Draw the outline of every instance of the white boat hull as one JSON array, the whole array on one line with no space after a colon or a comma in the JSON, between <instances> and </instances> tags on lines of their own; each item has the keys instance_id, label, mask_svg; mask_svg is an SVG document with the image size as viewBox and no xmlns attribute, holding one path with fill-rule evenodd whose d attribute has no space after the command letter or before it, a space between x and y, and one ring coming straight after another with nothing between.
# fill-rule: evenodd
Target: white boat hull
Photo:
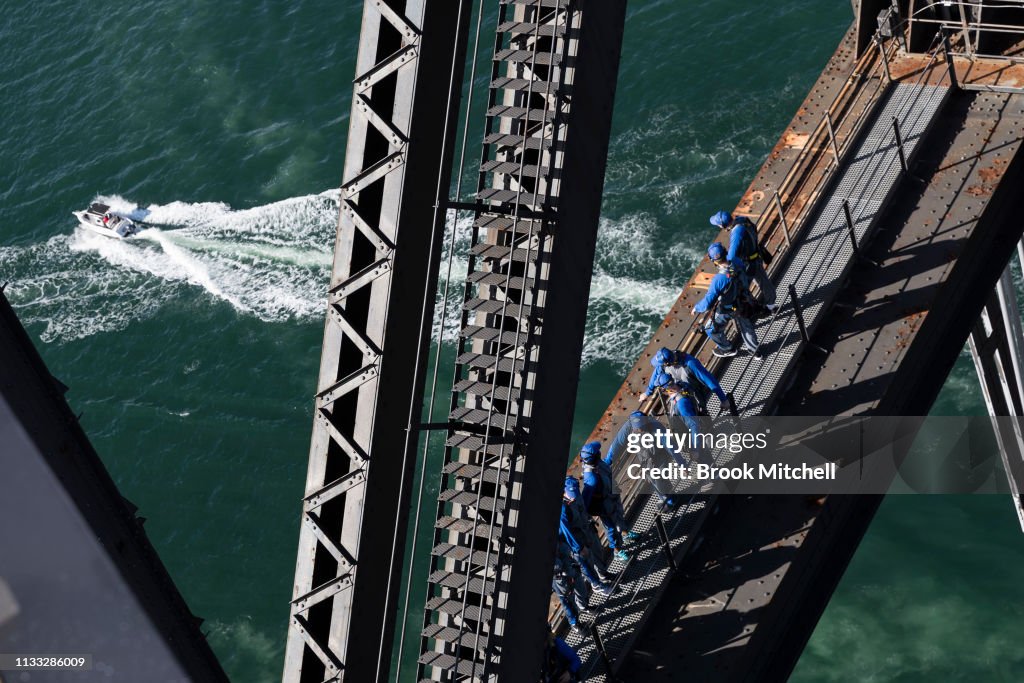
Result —
<instances>
[{"instance_id":1,"label":"white boat hull","mask_svg":"<svg viewBox=\"0 0 1024 683\"><path fill-rule=\"evenodd\" d=\"M119 240L128 238L139 232L139 226L129 219L109 212L109 207L94 203L86 211L76 211L72 212L83 228L100 235Z\"/></svg>"}]
</instances>

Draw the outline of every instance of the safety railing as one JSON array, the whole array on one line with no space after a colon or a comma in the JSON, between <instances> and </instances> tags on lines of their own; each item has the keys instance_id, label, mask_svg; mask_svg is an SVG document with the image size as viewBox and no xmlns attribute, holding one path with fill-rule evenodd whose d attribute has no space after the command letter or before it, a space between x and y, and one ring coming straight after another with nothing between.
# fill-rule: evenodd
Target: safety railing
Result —
<instances>
[{"instance_id":1,"label":"safety railing","mask_svg":"<svg viewBox=\"0 0 1024 683\"><path fill-rule=\"evenodd\" d=\"M808 220L844 165L846 158L888 87L894 80L890 66L900 47L895 40L886 40L877 32L871 45L854 65L853 72L814 127L790 169L756 219L762 243L775 245L775 256L769 275L775 279L799 247L801 237L809 227ZM956 83L952 69L936 79L935 72L942 49L942 35L937 33L927 51L929 59L912 84L919 91L902 106L893 122L893 137L889 140L879 140L869 154L872 159L895 144L898 154L876 170L880 175L889 173L894 163L900 164L900 174L910 173L899 120L920 121L911 118L927 84ZM799 332L802 345L812 345L795 287L786 288L792 306L780 305L769 319L769 326L782 322ZM693 317L676 348L694 355L701 354L708 340L703 330L709 313ZM588 668L591 674L603 668L612 680L616 661L606 650L596 626L590 632L598 658ZM660 543L670 571L677 570L671 545L672 539L659 514L655 519ZM668 406L663 392L657 390L638 408L646 414L668 414ZM847 202L844 207L846 227L855 257L862 253ZM676 507L688 509L707 493L696 487L684 498L676 494ZM833 267L842 253L837 248L829 257L816 260L816 271ZM627 509L631 508L642 491L636 488L624 499ZM715 451L712 455L714 465L719 465L729 454ZM614 463L617 476L629 463L625 461ZM601 620L600 608L596 611L594 624ZM815 275L801 271L797 277ZM860 176L873 166L867 163ZM762 373L765 367L763 361L757 368ZM749 362L742 373L750 372ZM864 81L874 81L865 87Z\"/></svg>"}]
</instances>

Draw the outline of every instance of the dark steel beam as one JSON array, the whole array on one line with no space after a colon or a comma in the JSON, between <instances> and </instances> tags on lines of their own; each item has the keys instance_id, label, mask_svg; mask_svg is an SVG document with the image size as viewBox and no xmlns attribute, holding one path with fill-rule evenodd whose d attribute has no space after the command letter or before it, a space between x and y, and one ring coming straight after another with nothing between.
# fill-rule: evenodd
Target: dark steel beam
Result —
<instances>
[{"instance_id":1,"label":"dark steel beam","mask_svg":"<svg viewBox=\"0 0 1024 683\"><path fill-rule=\"evenodd\" d=\"M283 680L292 683L340 679L361 682L387 679L406 537L411 478L417 461L415 436L409 437L409 422L419 419L434 301L445 212L438 207L448 194L471 3L421 0L365 0L341 196L341 204L308 469Z\"/></svg>"}]
</instances>

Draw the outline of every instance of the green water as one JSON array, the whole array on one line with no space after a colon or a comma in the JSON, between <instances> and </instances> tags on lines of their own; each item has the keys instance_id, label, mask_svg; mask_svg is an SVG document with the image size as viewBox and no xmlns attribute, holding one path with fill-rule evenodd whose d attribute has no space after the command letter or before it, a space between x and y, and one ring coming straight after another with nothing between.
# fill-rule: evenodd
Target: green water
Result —
<instances>
[{"instance_id":1,"label":"green water","mask_svg":"<svg viewBox=\"0 0 1024 683\"><path fill-rule=\"evenodd\" d=\"M322 307L333 235L361 2L226 3L207 0L72 3L6 2L0 32L3 104L0 117L0 280L54 373L72 389L68 397L122 491L148 520L146 530L235 682L274 681L280 676L322 325ZM706 216L735 203L838 42L850 19L849 2L793 0L766 3L633 1L630 9L576 419L577 438L588 432L711 236ZM1024 664L1013 632L1019 630L1023 542L1006 499L909 497L887 500L797 668L794 680L1021 680ZM125 211L141 207L159 227L139 242L120 244L76 233L70 212L97 198ZM935 411L978 414L982 409L969 363L960 363Z\"/></svg>"}]
</instances>

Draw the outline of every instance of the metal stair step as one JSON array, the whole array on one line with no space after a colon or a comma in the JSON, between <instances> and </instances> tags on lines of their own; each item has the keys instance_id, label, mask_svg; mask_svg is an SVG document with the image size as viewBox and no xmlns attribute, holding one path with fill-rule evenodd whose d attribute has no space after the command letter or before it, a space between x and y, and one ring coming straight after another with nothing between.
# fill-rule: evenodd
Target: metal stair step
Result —
<instances>
[{"instance_id":1,"label":"metal stair step","mask_svg":"<svg viewBox=\"0 0 1024 683\"><path fill-rule=\"evenodd\" d=\"M470 577L468 584L466 583L465 574L443 570L436 570L428 578L428 583L445 588L461 591L465 588L471 593L485 597L490 597L494 590L495 582L493 578L484 579L480 577Z\"/></svg>"},{"instance_id":2,"label":"metal stair step","mask_svg":"<svg viewBox=\"0 0 1024 683\"><path fill-rule=\"evenodd\" d=\"M543 221L535 219L521 219L515 220L511 217L488 214L483 214L475 220L474 226L494 231L511 232L518 234L532 234L536 235L541 232L543 225ZM496 163L516 163L514 162L496 162L492 161L487 164Z\"/></svg>"},{"instance_id":3,"label":"metal stair step","mask_svg":"<svg viewBox=\"0 0 1024 683\"><path fill-rule=\"evenodd\" d=\"M482 201L488 201L501 204L506 203L517 203L532 206L538 206L549 201L549 196L542 194L538 194L525 191L496 188L487 188L477 193L476 198Z\"/></svg>"},{"instance_id":4,"label":"metal stair step","mask_svg":"<svg viewBox=\"0 0 1024 683\"><path fill-rule=\"evenodd\" d=\"M468 325L460 331L460 336L469 339L475 339L485 341L495 341L503 345L514 345L518 347L524 346L527 342L530 336L525 332L518 333L510 331L502 332L494 328L475 325Z\"/></svg>"},{"instance_id":5,"label":"metal stair step","mask_svg":"<svg viewBox=\"0 0 1024 683\"><path fill-rule=\"evenodd\" d=\"M544 179L547 177L547 168L541 168L534 164L522 164L518 161L510 160L491 160L484 163L481 167L481 172L488 173L511 175L528 179L533 179L537 178Z\"/></svg>"},{"instance_id":6,"label":"metal stair step","mask_svg":"<svg viewBox=\"0 0 1024 683\"><path fill-rule=\"evenodd\" d=\"M479 495L475 492L468 490L447 489L441 492L438 497L439 502L444 502L491 511L495 509L496 501L495 497Z\"/></svg>"},{"instance_id":7,"label":"metal stair step","mask_svg":"<svg viewBox=\"0 0 1024 683\"><path fill-rule=\"evenodd\" d=\"M436 557L441 557L459 562L468 562L475 566L492 568L498 563L498 553L494 551L489 552L481 550L471 550L463 546L447 543L440 543L432 549L431 554Z\"/></svg>"},{"instance_id":8,"label":"metal stair step","mask_svg":"<svg viewBox=\"0 0 1024 683\"><path fill-rule=\"evenodd\" d=\"M513 120L526 120L532 122L541 122L548 123L554 118L554 112L544 109L529 108L507 105L496 105L489 108L485 114L489 117L496 117L507 118Z\"/></svg>"},{"instance_id":9,"label":"metal stair step","mask_svg":"<svg viewBox=\"0 0 1024 683\"><path fill-rule=\"evenodd\" d=\"M553 35L557 36L561 36L565 34L565 28L564 24L541 24L539 28L535 22L529 22L508 21L498 25L497 32L503 33L516 34L536 35L548 37Z\"/></svg>"},{"instance_id":10,"label":"metal stair step","mask_svg":"<svg viewBox=\"0 0 1024 683\"><path fill-rule=\"evenodd\" d=\"M552 54L550 50L540 48L536 50L528 49L507 48L499 51L494 55L494 61L501 61L511 63L517 63L543 65L547 65L551 64L558 65L561 61L561 54L557 53Z\"/></svg>"},{"instance_id":11,"label":"metal stair step","mask_svg":"<svg viewBox=\"0 0 1024 683\"><path fill-rule=\"evenodd\" d=\"M525 366L526 360L519 358L512 358L505 356L497 357L493 355L473 352L466 352L457 357L456 362L459 365L466 366L473 369L488 370L496 370L500 372L517 372L522 370Z\"/></svg>"},{"instance_id":12,"label":"metal stair step","mask_svg":"<svg viewBox=\"0 0 1024 683\"><path fill-rule=\"evenodd\" d=\"M423 665L430 666L446 671L454 667L459 675L469 676L473 675L474 667L470 660L462 659L446 653L431 651L423 654L419 657L418 662ZM481 673L484 667L482 662L478 662L475 668L477 673Z\"/></svg>"},{"instance_id":13,"label":"metal stair step","mask_svg":"<svg viewBox=\"0 0 1024 683\"><path fill-rule=\"evenodd\" d=\"M540 1L540 6L546 8L565 8L568 4L568 0L501 0L501 4L528 5L536 7Z\"/></svg>"},{"instance_id":14,"label":"metal stair step","mask_svg":"<svg viewBox=\"0 0 1024 683\"><path fill-rule=\"evenodd\" d=\"M510 400L517 401L521 394L521 390L518 386L509 388L506 384L499 382L495 384L490 381L482 381L467 379L456 383L454 387L455 392L465 393L480 396L489 397L493 393L494 399L503 401Z\"/></svg>"},{"instance_id":15,"label":"metal stair step","mask_svg":"<svg viewBox=\"0 0 1024 683\"><path fill-rule=\"evenodd\" d=\"M449 462L443 469L444 474L470 480L476 481L480 478L481 466L469 463L457 462ZM494 483L507 484L509 477L508 472L494 467L485 467L483 470L483 481L493 484Z\"/></svg>"},{"instance_id":16,"label":"metal stair step","mask_svg":"<svg viewBox=\"0 0 1024 683\"><path fill-rule=\"evenodd\" d=\"M484 144L489 145L495 145L499 147L524 148L532 150L549 149L553 146L553 139L549 137L526 136L499 132L488 134L484 139Z\"/></svg>"},{"instance_id":17,"label":"metal stair step","mask_svg":"<svg viewBox=\"0 0 1024 683\"><path fill-rule=\"evenodd\" d=\"M484 447L484 436L475 434L457 433L447 439L446 445L450 447L464 449L475 452L484 452L488 455L500 455L509 456L514 450L514 436L510 434L503 436L492 435L488 441L485 452Z\"/></svg>"},{"instance_id":18,"label":"metal stair step","mask_svg":"<svg viewBox=\"0 0 1024 683\"><path fill-rule=\"evenodd\" d=\"M471 283L486 286L496 286L510 289L523 290L526 283L526 279L519 276L508 277L505 273L486 271L474 271L467 276L467 280Z\"/></svg>"},{"instance_id":19,"label":"metal stair step","mask_svg":"<svg viewBox=\"0 0 1024 683\"><path fill-rule=\"evenodd\" d=\"M504 413L480 408L456 407L449 416L452 421L457 421L477 426L490 426L509 431L514 429L518 420L517 415L511 413L506 417Z\"/></svg>"},{"instance_id":20,"label":"metal stair step","mask_svg":"<svg viewBox=\"0 0 1024 683\"><path fill-rule=\"evenodd\" d=\"M450 626L443 626L439 624L430 624L421 632L424 637L449 643L456 644L482 651L487 646L487 634L482 632L478 636L473 628L461 629Z\"/></svg>"},{"instance_id":21,"label":"metal stair step","mask_svg":"<svg viewBox=\"0 0 1024 683\"><path fill-rule=\"evenodd\" d=\"M515 92L528 92L546 95L557 92L558 84L540 79L532 79L513 77L498 77L490 83L490 89L500 89L509 90Z\"/></svg>"},{"instance_id":22,"label":"metal stair step","mask_svg":"<svg viewBox=\"0 0 1024 683\"><path fill-rule=\"evenodd\" d=\"M445 516L435 522L435 528L456 533L467 533L472 531L474 524L473 520L457 517L449 516Z\"/></svg>"},{"instance_id":23,"label":"metal stair step","mask_svg":"<svg viewBox=\"0 0 1024 683\"><path fill-rule=\"evenodd\" d=\"M500 300L479 298L475 298L468 301L463 305L463 309L474 313L493 314L501 314L503 310L506 317L524 318L529 317L532 313L533 307L528 304L521 304L506 300Z\"/></svg>"},{"instance_id":24,"label":"metal stair step","mask_svg":"<svg viewBox=\"0 0 1024 683\"><path fill-rule=\"evenodd\" d=\"M457 615L464 616L465 620L478 621L481 615L481 611L479 607L475 605L467 603L463 610L463 600L440 596L430 599L426 604L426 610L433 611L450 615Z\"/></svg>"},{"instance_id":25,"label":"metal stair step","mask_svg":"<svg viewBox=\"0 0 1024 683\"><path fill-rule=\"evenodd\" d=\"M510 246L480 242L471 247L470 252L475 256L486 259L504 259L509 258L510 254L513 261L522 262L532 261L536 260L540 251L537 247L530 248L518 246L513 250Z\"/></svg>"}]
</instances>

